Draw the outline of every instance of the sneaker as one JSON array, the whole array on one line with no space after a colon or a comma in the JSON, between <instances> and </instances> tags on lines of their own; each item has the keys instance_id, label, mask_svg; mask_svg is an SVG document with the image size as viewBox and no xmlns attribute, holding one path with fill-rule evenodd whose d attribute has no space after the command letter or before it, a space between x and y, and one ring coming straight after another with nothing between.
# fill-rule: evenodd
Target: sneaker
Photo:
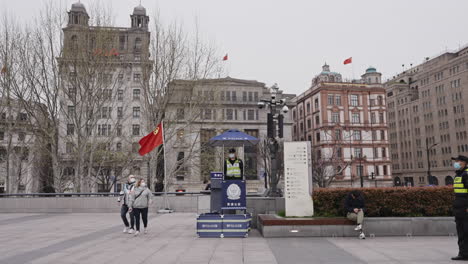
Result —
<instances>
[{"instance_id":1,"label":"sneaker","mask_svg":"<svg viewBox=\"0 0 468 264\"><path fill-rule=\"evenodd\" d=\"M144 234L147 234L148 232L147 228L144 228Z\"/></svg>"},{"instance_id":2,"label":"sneaker","mask_svg":"<svg viewBox=\"0 0 468 264\"><path fill-rule=\"evenodd\" d=\"M138 236L140 232L138 231L136 231L134 235L134 236Z\"/></svg>"},{"instance_id":3,"label":"sneaker","mask_svg":"<svg viewBox=\"0 0 468 264\"><path fill-rule=\"evenodd\" d=\"M127 233L128 232L128 228L126 226L123 230L123 233Z\"/></svg>"},{"instance_id":4,"label":"sneaker","mask_svg":"<svg viewBox=\"0 0 468 264\"><path fill-rule=\"evenodd\" d=\"M357 225L354 229L356 231L358 231L362 230L362 224Z\"/></svg>"},{"instance_id":5,"label":"sneaker","mask_svg":"<svg viewBox=\"0 0 468 264\"><path fill-rule=\"evenodd\" d=\"M366 237L364 233L362 231L359 236L359 239L365 239Z\"/></svg>"},{"instance_id":6,"label":"sneaker","mask_svg":"<svg viewBox=\"0 0 468 264\"><path fill-rule=\"evenodd\" d=\"M134 232L134 228L133 230L132 228L128 230L128 234L133 234Z\"/></svg>"}]
</instances>

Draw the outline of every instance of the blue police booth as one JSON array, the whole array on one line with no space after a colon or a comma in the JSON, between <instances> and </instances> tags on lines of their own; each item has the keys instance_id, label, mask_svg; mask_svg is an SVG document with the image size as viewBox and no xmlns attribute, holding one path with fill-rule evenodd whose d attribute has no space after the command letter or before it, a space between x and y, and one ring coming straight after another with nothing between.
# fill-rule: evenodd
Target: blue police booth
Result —
<instances>
[{"instance_id":1,"label":"blue police booth","mask_svg":"<svg viewBox=\"0 0 468 264\"><path fill-rule=\"evenodd\" d=\"M210 213L199 215L197 219L197 233L199 237L247 237L250 229L251 215L246 212L246 189L245 180L223 180L223 173L217 172L211 172L211 194ZM224 154L224 147L255 146L260 141L252 136L246 134L237 130L230 130L220 135L213 137L210 141L210 145L218 147L223 147ZM224 212L239 212L239 210L244 212L239 214Z\"/></svg>"}]
</instances>

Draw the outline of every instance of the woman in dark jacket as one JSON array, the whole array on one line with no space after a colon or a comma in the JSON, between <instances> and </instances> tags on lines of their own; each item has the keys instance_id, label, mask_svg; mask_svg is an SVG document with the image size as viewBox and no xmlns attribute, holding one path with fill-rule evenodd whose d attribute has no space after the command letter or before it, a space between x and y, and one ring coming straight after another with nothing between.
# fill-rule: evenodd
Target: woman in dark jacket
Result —
<instances>
[{"instance_id":1,"label":"woman in dark jacket","mask_svg":"<svg viewBox=\"0 0 468 264\"><path fill-rule=\"evenodd\" d=\"M347 196L345 202L345 207L347 214L347 218L357 223L357 225L355 228L356 231L361 231L362 229L362 224L364 219L365 203L364 198L361 192L357 190L352 190ZM364 238L362 231L360 237L360 238Z\"/></svg>"}]
</instances>

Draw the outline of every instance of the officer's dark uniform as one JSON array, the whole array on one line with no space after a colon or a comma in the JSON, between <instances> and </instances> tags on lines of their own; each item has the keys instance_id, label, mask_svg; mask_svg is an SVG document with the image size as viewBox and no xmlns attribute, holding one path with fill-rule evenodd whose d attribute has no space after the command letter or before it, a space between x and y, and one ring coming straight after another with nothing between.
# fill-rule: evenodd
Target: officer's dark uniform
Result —
<instances>
[{"instance_id":1,"label":"officer's dark uniform","mask_svg":"<svg viewBox=\"0 0 468 264\"><path fill-rule=\"evenodd\" d=\"M453 205L453 210L455 218L458 240L459 252L458 256L451 259L459 259L468 260L468 211L467 213L468 205L468 169L466 165L465 167L461 168L456 171L456 174L453 187L454 187L455 199ZM463 161L468 163L468 157L462 156L461 155L451 160L459 161Z\"/></svg>"}]
</instances>

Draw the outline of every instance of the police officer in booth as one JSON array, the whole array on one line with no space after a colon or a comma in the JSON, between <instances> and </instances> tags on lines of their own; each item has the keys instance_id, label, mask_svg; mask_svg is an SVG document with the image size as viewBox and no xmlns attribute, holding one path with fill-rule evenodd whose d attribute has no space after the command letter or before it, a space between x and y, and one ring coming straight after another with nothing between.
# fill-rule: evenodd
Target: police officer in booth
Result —
<instances>
[{"instance_id":1,"label":"police officer in booth","mask_svg":"<svg viewBox=\"0 0 468 264\"><path fill-rule=\"evenodd\" d=\"M229 158L225 160L224 165L224 180L243 180L244 175L243 173L244 169L242 160L237 158L236 151L235 149L230 149L229 152Z\"/></svg>"},{"instance_id":2,"label":"police officer in booth","mask_svg":"<svg viewBox=\"0 0 468 264\"><path fill-rule=\"evenodd\" d=\"M453 187L454 187L455 198L453 206L453 210L455 217L456 226L458 238L459 253L456 257L450 258L453 260L468 260L468 166L468 157L460 155L455 158L450 158L454 161L452 166L456 169L456 174Z\"/></svg>"}]
</instances>

